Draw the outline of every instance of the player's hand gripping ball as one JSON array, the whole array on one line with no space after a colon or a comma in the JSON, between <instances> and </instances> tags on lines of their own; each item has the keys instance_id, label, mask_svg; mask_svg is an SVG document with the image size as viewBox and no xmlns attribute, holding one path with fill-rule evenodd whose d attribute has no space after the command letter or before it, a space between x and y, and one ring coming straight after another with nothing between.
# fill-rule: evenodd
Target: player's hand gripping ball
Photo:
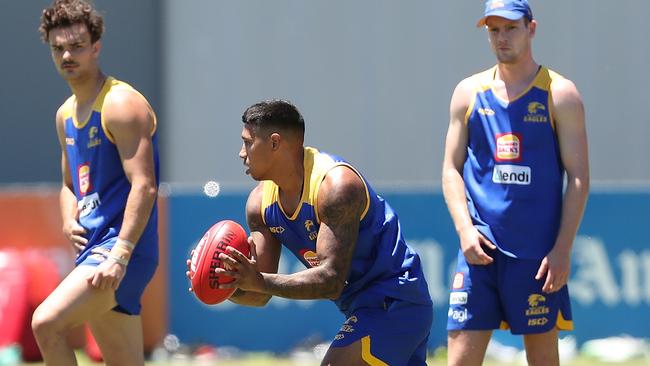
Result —
<instances>
[{"instance_id":1,"label":"player's hand gripping ball","mask_svg":"<svg viewBox=\"0 0 650 366\"><path fill-rule=\"evenodd\" d=\"M236 249L248 257L250 257L250 251L245 230L236 222L229 220L223 220L213 225L204 235L195 249L190 264L190 278L193 291L199 300L206 304L212 305L220 303L226 300L234 293L235 289L221 289L217 287L220 284L228 283L233 281L232 277L223 275L219 276L214 271L217 267L229 269L219 258L220 253L226 253L226 247L230 246Z\"/></svg>"}]
</instances>

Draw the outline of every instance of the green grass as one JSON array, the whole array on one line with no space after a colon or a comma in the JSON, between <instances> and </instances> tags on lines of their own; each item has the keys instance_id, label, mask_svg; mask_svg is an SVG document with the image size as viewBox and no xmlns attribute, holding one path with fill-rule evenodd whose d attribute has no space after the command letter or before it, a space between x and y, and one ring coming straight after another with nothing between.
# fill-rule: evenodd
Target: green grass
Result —
<instances>
[{"instance_id":1,"label":"green grass","mask_svg":"<svg viewBox=\"0 0 650 366\"><path fill-rule=\"evenodd\" d=\"M219 359L211 361L199 361L175 360L156 362L147 362L145 366L203 366L207 365L230 366L319 366L319 360L292 360L288 358L281 358L265 353L252 353L235 360L223 360ZM563 366L604 366L608 365L629 366L646 366L650 365L650 359L637 359L621 363L606 363L583 357L579 357L571 362L563 364ZM429 358L427 362L428 366L446 366L446 355L442 354L437 356ZM91 361L82 353L78 353L79 366L95 366L102 365ZM508 366L508 364L492 360L486 360L483 366ZM41 363L33 363L28 365L34 366L45 365ZM522 364L513 362L512 366L518 366Z\"/></svg>"}]
</instances>

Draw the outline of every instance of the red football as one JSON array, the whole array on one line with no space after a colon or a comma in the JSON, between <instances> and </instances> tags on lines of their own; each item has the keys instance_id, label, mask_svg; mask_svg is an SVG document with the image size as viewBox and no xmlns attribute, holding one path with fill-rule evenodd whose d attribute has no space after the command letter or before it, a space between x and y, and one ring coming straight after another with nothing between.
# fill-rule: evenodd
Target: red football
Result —
<instances>
[{"instance_id":1,"label":"red football","mask_svg":"<svg viewBox=\"0 0 650 366\"><path fill-rule=\"evenodd\" d=\"M232 277L228 276L219 276L213 271L219 267L224 268L225 264L218 257L219 253L225 253L226 247L230 246L238 250L248 257L250 257L250 251L245 230L236 222L229 220L223 220L213 225L204 235L198 244L191 259L190 272L191 283L193 291L199 300L206 304L212 305L217 304L226 300L234 293L235 289L221 289L217 287L220 284L228 283L233 281Z\"/></svg>"}]
</instances>

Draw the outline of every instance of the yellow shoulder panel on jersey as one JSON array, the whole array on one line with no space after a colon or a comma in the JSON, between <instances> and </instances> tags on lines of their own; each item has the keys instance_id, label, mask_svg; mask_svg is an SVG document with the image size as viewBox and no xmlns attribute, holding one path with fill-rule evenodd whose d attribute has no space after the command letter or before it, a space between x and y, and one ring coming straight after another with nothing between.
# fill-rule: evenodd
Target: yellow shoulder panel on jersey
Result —
<instances>
[{"instance_id":1,"label":"yellow shoulder panel on jersey","mask_svg":"<svg viewBox=\"0 0 650 366\"><path fill-rule=\"evenodd\" d=\"M133 92L143 99L148 108L153 120L153 125L151 135L153 136L157 128L157 119L153 109L144 95L127 83L116 79L112 77L108 77L105 84L93 105L93 110L103 114L104 101L106 97L110 92L120 90L128 90ZM103 118L102 120L101 125L107 138L113 143L115 142L113 136L107 128Z\"/></svg>"},{"instance_id":2,"label":"yellow shoulder panel on jersey","mask_svg":"<svg viewBox=\"0 0 650 366\"><path fill-rule=\"evenodd\" d=\"M488 90L492 87L492 84L496 70L496 66L479 73L472 75L470 79L474 85L474 89L472 93L468 108L465 114L465 118L464 120L466 126L469 121L469 118L474 108L476 102L477 94L484 92Z\"/></svg>"},{"instance_id":3,"label":"yellow shoulder panel on jersey","mask_svg":"<svg viewBox=\"0 0 650 366\"><path fill-rule=\"evenodd\" d=\"M553 99L552 95L551 86L552 82L556 80L564 79L564 77L558 73L546 68L545 69L547 72L549 80L548 83L548 98L547 102L549 113L549 119L552 127L555 131L555 121L553 115Z\"/></svg>"},{"instance_id":4,"label":"yellow shoulder panel on jersey","mask_svg":"<svg viewBox=\"0 0 650 366\"><path fill-rule=\"evenodd\" d=\"M318 214L317 199L320 186L328 172L332 169L339 166L346 166L357 174L362 181L364 185L366 196L366 205L362 214L360 220L364 218L369 208L370 200L368 188L365 181L361 175L354 167L347 163L334 161L329 155L324 154L320 154L318 150L310 147L305 147L305 173L311 172L305 182L305 186L303 189L303 199L308 203L314 207L315 214L317 222L320 223L320 219ZM305 188L309 189L305 193Z\"/></svg>"},{"instance_id":5,"label":"yellow shoulder panel on jersey","mask_svg":"<svg viewBox=\"0 0 650 366\"><path fill-rule=\"evenodd\" d=\"M73 109L74 99L75 99L74 95L70 95L72 96L68 97L61 107L61 111L63 115L63 119L64 121L68 119L73 117Z\"/></svg>"},{"instance_id":6,"label":"yellow shoulder panel on jersey","mask_svg":"<svg viewBox=\"0 0 650 366\"><path fill-rule=\"evenodd\" d=\"M277 201L278 197L278 186L272 181L268 180L263 182L263 186L261 208L261 215L264 223L266 226L265 213L266 209Z\"/></svg>"},{"instance_id":7,"label":"yellow shoulder panel on jersey","mask_svg":"<svg viewBox=\"0 0 650 366\"><path fill-rule=\"evenodd\" d=\"M472 76L473 79L476 80L476 88L477 92L483 92L488 90L492 88L496 73L496 66L493 67L478 73Z\"/></svg>"}]
</instances>

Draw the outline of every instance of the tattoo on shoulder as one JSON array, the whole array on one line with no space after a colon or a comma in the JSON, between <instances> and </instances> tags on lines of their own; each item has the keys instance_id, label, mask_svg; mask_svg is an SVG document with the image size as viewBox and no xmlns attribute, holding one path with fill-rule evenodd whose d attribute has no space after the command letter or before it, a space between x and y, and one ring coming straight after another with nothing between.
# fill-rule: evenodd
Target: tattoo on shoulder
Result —
<instances>
[{"instance_id":1,"label":"tattoo on shoulder","mask_svg":"<svg viewBox=\"0 0 650 366\"><path fill-rule=\"evenodd\" d=\"M253 213L251 214L249 213L247 220L248 225L251 231L258 231L261 229L265 228L266 226L263 221L260 213Z\"/></svg>"},{"instance_id":2,"label":"tattoo on shoulder","mask_svg":"<svg viewBox=\"0 0 650 366\"><path fill-rule=\"evenodd\" d=\"M361 211L365 204L365 194L355 186L344 186L333 189L328 193L325 201L322 205L320 214L322 219L326 220L330 226L354 221L360 218Z\"/></svg>"}]
</instances>

